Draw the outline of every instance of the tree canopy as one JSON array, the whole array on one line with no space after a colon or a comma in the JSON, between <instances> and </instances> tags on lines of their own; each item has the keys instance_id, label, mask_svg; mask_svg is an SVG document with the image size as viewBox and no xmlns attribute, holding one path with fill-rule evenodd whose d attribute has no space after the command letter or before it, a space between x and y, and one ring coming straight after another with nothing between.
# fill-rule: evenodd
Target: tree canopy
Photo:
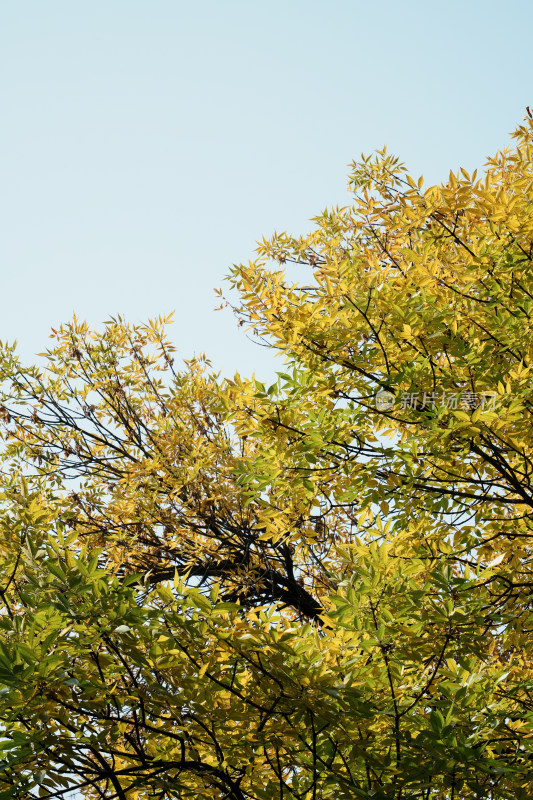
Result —
<instances>
[{"instance_id":1,"label":"tree canopy","mask_svg":"<svg viewBox=\"0 0 533 800\"><path fill-rule=\"evenodd\" d=\"M272 386L239 376L222 380L203 357L177 365L164 318L136 327L116 317L98 332L76 319L53 333L53 344L33 367L23 366L13 345L1 345L2 485L0 489L0 758L0 799L65 798L74 787L86 800L202 798L249 800L529 798L533 792L532 548L533 392L531 384L533 289L533 121L528 117L481 174L451 173L445 185L427 187L385 150L351 165L352 203L322 212L308 236L277 235L260 243L256 261L232 268L233 310L263 343L282 352L285 365Z\"/></svg>"}]
</instances>

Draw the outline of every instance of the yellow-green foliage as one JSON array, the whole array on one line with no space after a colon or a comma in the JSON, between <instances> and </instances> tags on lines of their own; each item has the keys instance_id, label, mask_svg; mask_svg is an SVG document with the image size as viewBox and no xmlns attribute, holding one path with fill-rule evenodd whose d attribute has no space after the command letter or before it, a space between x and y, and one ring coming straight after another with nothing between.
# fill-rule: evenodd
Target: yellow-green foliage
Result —
<instances>
[{"instance_id":1,"label":"yellow-green foliage","mask_svg":"<svg viewBox=\"0 0 533 800\"><path fill-rule=\"evenodd\" d=\"M278 235L261 243L257 261L234 268L230 280L240 293L241 318L284 354L286 364L273 387L239 377L221 382L205 360L193 360L177 372L163 318L142 327L111 319L100 333L77 321L54 333L54 344L35 368L24 368L8 345L1 349L3 465L0 499L0 758L0 800L61 797L73 785L90 800L173 798L260 800L530 798L533 792L531 593L532 357L533 123L527 118L508 149L488 161L484 174L451 173L446 185L426 188L385 151L352 166L353 205L323 212L306 238ZM376 403L377 391L388 391L389 403Z\"/></svg>"}]
</instances>

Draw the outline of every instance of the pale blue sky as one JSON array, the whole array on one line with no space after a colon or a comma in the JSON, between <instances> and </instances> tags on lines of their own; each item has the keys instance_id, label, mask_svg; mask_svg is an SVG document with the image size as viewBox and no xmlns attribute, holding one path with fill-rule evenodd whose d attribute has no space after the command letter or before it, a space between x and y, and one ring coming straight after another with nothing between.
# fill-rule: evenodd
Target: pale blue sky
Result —
<instances>
[{"instance_id":1,"label":"pale blue sky","mask_svg":"<svg viewBox=\"0 0 533 800\"><path fill-rule=\"evenodd\" d=\"M533 14L530 2L361 2L357 0L240 2L200 2L120 0L4 0L0 3L1 163L0 237L2 304L0 339L18 339L26 356L47 346L49 329L77 314L95 324L118 312L135 321L175 309L176 322L171 333L182 357L205 351L224 372L272 374L272 356L247 342L230 313L214 313L214 291L233 262L249 259L257 238L276 229L303 232L309 218L327 205L346 202L347 162L386 143L415 172L435 182L460 165L472 170L508 141L507 134L521 121L526 104L533 104L531 45Z\"/></svg>"}]
</instances>

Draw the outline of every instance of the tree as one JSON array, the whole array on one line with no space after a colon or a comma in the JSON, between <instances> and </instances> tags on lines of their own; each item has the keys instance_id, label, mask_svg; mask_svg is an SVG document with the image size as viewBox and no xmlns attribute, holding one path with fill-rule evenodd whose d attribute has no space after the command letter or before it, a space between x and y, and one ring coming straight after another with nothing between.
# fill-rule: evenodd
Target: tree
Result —
<instances>
[{"instance_id":1,"label":"tree","mask_svg":"<svg viewBox=\"0 0 533 800\"><path fill-rule=\"evenodd\" d=\"M236 310L269 344L285 353L287 367L272 387L238 377L221 382L200 359L176 373L163 319L137 328L113 319L100 334L77 321L59 330L41 368L24 369L10 346L2 350L4 453L1 548L3 563L0 670L4 765L0 798L61 797L75 784L89 798L410 798L528 798L533 790L531 699L531 391L530 387L533 213L532 122L528 119L514 134L515 145L489 161L483 177L451 174L446 186L425 188L385 151L352 166L354 204L322 213L310 235L296 240L284 234L262 242L257 262L234 268L231 281L242 297ZM287 275L292 263L311 272L300 284Z\"/></svg>"}]
</instances>

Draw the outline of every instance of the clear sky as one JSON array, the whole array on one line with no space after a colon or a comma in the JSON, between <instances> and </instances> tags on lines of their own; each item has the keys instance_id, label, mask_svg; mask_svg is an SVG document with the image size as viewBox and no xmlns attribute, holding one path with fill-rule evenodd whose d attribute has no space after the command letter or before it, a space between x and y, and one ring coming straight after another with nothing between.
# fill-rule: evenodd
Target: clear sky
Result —
<instances>
[{"instance_id":1,"label":"clear sky","mask_svg":"<svg viewBox=\"0 0 533 800\"><path fill-rule=\"evenodd\" d=\"M248 342L230 312L214 312L213 288L221 285L230 264L252 257L255 240L278 229L298 233L308 230L308 219L327 205L346 202L347 163L385 143L417 173L437 182L460 165L472 170L506 142L533 99L531 45L533 6L528 0L446 2L331 0L184 2L180 0L4 0L0 3L1 159L0 241L1 263L1 340L17 338L27 359L47 346L49 329L76 314L96 325L117 312L136 322L175 309L176 321L171 334L181 357L205 351L225 374L257 372L258 377L272 375L272 354Z\"/></svg>"}]
</instances>

